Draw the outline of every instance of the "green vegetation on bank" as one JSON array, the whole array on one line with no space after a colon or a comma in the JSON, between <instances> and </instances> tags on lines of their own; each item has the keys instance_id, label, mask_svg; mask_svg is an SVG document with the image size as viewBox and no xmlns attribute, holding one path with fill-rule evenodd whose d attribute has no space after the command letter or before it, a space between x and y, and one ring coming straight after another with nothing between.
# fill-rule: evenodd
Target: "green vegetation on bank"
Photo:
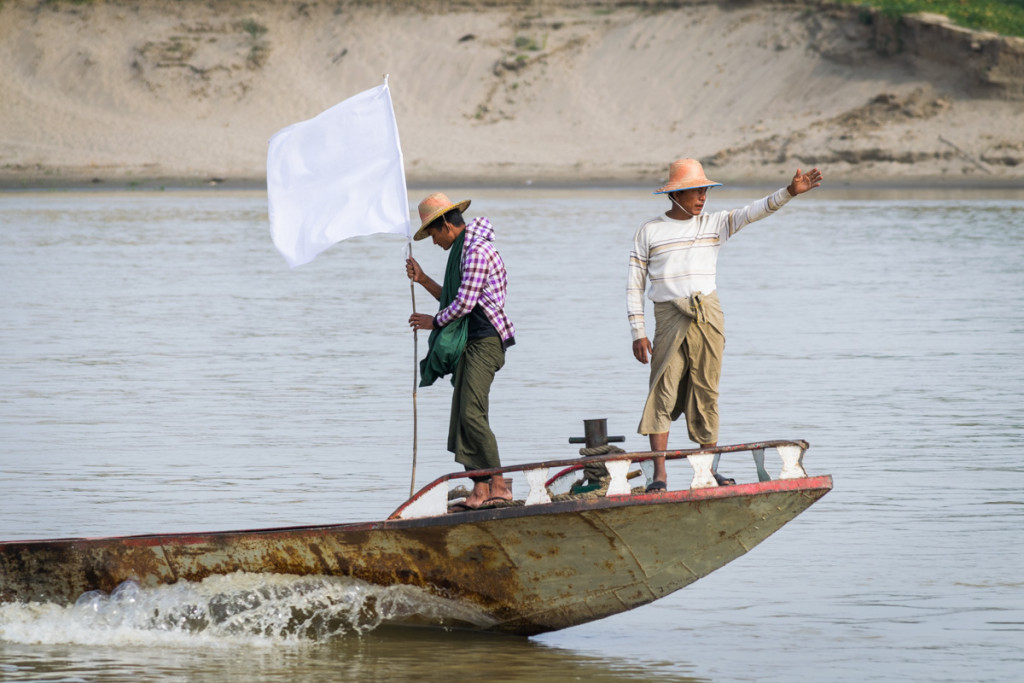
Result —
<instances>
[{"instance_id":1,"label":"green vegetation on bank","mask_svg":"<svg viewBox=\"0 0 1024 683\"><path fill-rule=\"evenodd\" d=\"M839 0L847 4L874 7L890 17L921 12L930 12L947 16L954 24L968 28L993 32L1008 36L1024 37L1024 0Z\"/></svg>"},{"instance_id":2,"label":"green vegetation on bank","mask_svg":"<svg viewBox=\"0 0 1024 683\"><path fill-rule=\"evenodd\" d=\"M968 28L993 32L1007 36L1024 37L1024 0L834 0L840 3L849 5L875 8L891 18L921 12L928 12L945 15L956 25ZM58 7L62 5L78 6L92 4L95 0L38 0L38 6L51 6ZM356 4L403 4L416 5L418 0L408 0L402 3L386 3L381 0L348 0ZM607 14L613 11L615 4L603 2L593 10L598 14ZM0 9L4 4L5 0L0 0ZM677 6L669 1L668 6ZM558 5L557 1L548 4ZM653 5L660 5L656 0ZM191 0L197 4L201 2Z\"/></svg>"}]
</instances>

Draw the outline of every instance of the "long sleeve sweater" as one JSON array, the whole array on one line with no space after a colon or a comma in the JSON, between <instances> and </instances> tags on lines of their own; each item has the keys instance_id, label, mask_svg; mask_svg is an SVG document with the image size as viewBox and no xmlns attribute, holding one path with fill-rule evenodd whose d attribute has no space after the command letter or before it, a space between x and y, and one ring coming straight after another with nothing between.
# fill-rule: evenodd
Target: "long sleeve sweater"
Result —
<instances>
[{"instance_id":1,"label":"long sleeve sweater","mask_svg":"<svg viewBox=\"0 0 1024 683\"><path fill-rule=\"evenodd\" d=\"M723 244L745 226L772 214L792 199L786 187L781 189L743 208L699 215L687 220L672 219L663 214L643 223L636 232L630 257L627 284L627 312L633 339L646 337L643 295L649 281L648 297L655 302L669 301L699 292L709 294L716 290L717 253Z\"/></svg>"}]
</instances>

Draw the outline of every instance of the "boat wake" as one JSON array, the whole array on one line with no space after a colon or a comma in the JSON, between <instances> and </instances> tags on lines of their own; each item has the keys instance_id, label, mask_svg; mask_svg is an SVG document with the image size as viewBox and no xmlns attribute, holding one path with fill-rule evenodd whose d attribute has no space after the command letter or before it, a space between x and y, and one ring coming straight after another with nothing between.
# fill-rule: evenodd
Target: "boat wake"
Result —
<instances>
[{"instance_id":1,"label":"boat wake","mask_svg":"<svg viewBox=\"0 0 1024 683\"><path fill-rule=\"evenodd\" d=\"M93 590L82 595L73 606L63 606L47 603L13 603L0 605L0 640L29 644L160 645L207 644L212 646L301 644L318 643L334 638L365 634L388 622L417 620L478 628L490 626L494 621L474 608L433 596L418 588L407 586L381 587L350 578L241 573L210 577L197 583L182 580L172 585L144 589L133 581L124 581L111 594Z\"/></svg>"}]
</instances>

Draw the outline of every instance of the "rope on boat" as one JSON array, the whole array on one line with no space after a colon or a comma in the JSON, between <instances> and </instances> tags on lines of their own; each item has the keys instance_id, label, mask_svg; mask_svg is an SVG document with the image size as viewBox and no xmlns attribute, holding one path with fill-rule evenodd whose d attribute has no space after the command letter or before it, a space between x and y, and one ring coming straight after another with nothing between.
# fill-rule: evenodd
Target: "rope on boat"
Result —
<instances>
[{"instance_id":1,"label":"rope on boat","mask_svg":"<svg viewBox=\"0 0 1024 683\"><path fill-rule=\"evenodd\" d=\"M602 497L606 494L610 481L610 476L604 463L587 463L583 469L583 478L576 481L571 487L568 493L551 495L553 500L563 500L576 499L581 497L590 498ZM623 449L611 444L605 444L600 446L580 448L579 452L581 456L594 456L621 453L626 453Z\"/></svg>"},{"instance_id":2,"label":"rope on boat","mask_svg":"<svg viewBox=\"0 0 1024 683\"><path fill-rule=\"evenodd\" d=\"M590 448L581 448L579 452L581 456L592 456L618 453L622 453L626 452L622 448L609 444L599 446Z\"/></svg>"},{"instance_id":3,"label":"rope on boat","mask_svg":"<svg viewBox=\"0 0 1024 683\"><path fill-rule=\"evenodd\" d=\"M610 476L604 463L591 463L584 466L583 470L586 486L593 486L596 484L602 484L606 489ZM609 444L604 444L598 446L581 448L579 452L581 456L594 456L626 452L624 450L616 446Z\"/></svg>"}]
</instances>

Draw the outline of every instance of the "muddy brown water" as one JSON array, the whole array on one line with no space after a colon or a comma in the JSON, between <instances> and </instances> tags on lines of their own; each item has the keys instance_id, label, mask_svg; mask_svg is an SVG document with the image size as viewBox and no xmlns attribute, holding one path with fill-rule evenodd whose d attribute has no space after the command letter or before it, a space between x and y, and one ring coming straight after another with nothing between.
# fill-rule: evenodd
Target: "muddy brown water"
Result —
<instances>
[{"instance_id":1,"label":"muddy brown water","mask_svg":"<svg viewBox=\"0 0 1024 683\"><path fill-rule=\"evenodd\" d=\"M530 640L375 626L364 588L338 584L303 589L296 579L232 576L217 584L87 597L77 606L0 605L0 680L307 681L477 677L484 661L493 680L792 680L796 678L1010 681L1024 662L1024 468L1019 457L1024 427L1024 194L982 191L911 192L819 190L742 232L721 251L718 278L728 337L722 389L722 444L784 437L807 439L807 471L835 476L831 494L750 553L684 590L632 612ZM263 193L166 191L159 193L7 193L0 203L0 540L245 528L369 520L388 516L409 494L412 447L413 339L405 324L411 305L402 238L375 236L342 242L305 267L290 271L270 243ZM625 448L645 448L636 431L647 373L631 356L624 293L627 255L635 226L665 207L645 189L523 190L448 190L491 219L511 276L509 309L518 337L492 391L492 420L507 464L573 456L586 418L608 418L608 433L626 435ZM443 447L451 388L443 381L417 391L417 486L456 467ZM740 206L762 191L713 190L709 211ZM440 276L445 254L421 241L413 250L428 272ZM725 458L721 469L739 479L756 477L751 461ZM295 627L296 613L319 616L320 629ZM689 476L670 470L670 486L684 486ZM418 290L417 309L433 312L425 292ZM263 611L244 607L269 590ZM686 447L684 430L674 430L670 445ZM215 628L204 614L225 616Z\"/></svg>"}]
</instances>

